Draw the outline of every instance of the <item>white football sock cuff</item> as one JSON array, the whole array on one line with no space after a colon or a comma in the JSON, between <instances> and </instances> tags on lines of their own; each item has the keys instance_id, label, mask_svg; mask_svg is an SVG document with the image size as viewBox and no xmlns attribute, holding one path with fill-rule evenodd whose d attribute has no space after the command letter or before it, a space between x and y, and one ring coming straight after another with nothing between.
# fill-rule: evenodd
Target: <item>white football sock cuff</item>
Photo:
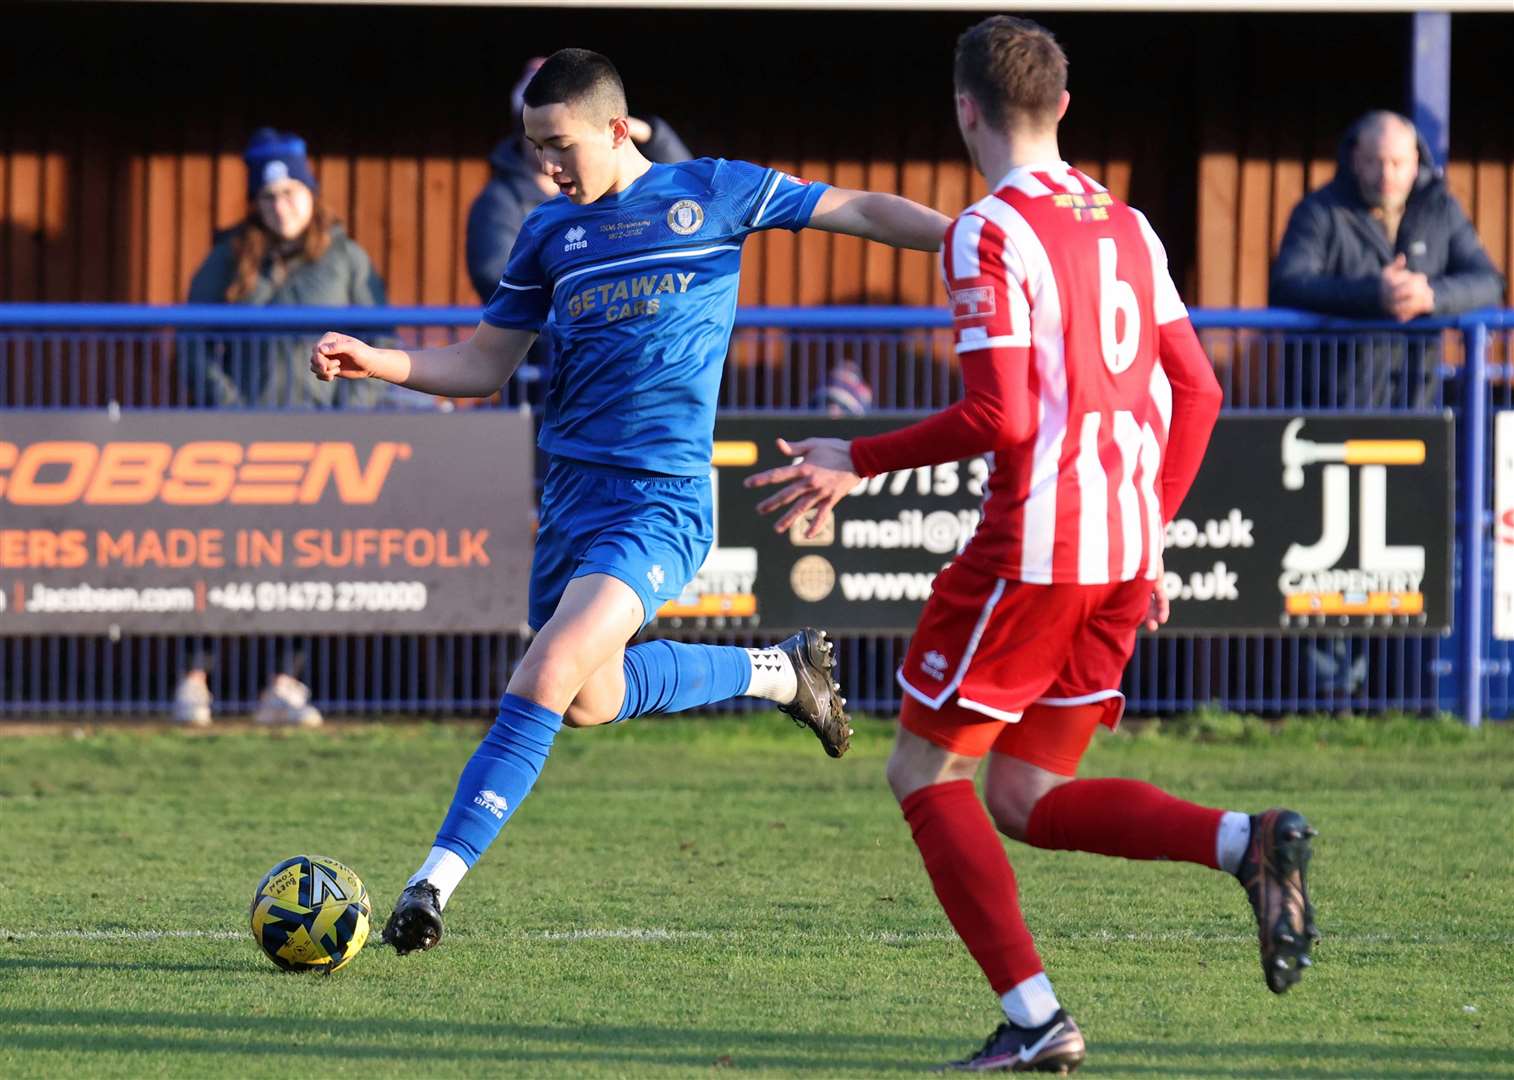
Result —
<instances>
[{"instance_id":1,"label":"white football sock cuff","mask_svg":"<svg viewBox=\"0 0 1514 1080\"><path fill-rule=\"evenodd\" d=\"M751 680L744 695L764 698L780 704L787 704L793 701L798 691L797 674L789 657L782 651L776 648L746 649L751 666Z\"/></svg>"},{"instance_id":2,"label":"white football sock cuff","mask_svg":"<svg viewBox=\"0 0 1514 1080\"><path fill-rule=\"evenodd\" d=\"M440 904L444 909L453 892L469 870L467 863L456 852L434 845L420 869L407 881L407 888L425 880L438 889Z\"/></svg>"},{"instance_id":3,"label":"white football sock cuff","mask_svg":"<svg viewBox=\"0 0 1514 1080\"><path fill-rule=\"evenodd\" d=\"M1045 1024L1056 1014L1060 1006L1049 979L1043 971L1017 984L1001 996L1001 1005L1010 1022L1022 1028L1032 1029Z\"/></svg>"},{"instance_id":4,"label":"white football sock cuff","mask_svg":"<svg viewBox=\"0 0 1514 1080\"><path fill-rule=\"evenodd\" d=\"M1238 869L1250 840L1250 818L1247 814L1236 812L1225 812L1220 821L1216 836L1216 863L1224 872L1235 873Z\"/></svg>"}]
</instances>

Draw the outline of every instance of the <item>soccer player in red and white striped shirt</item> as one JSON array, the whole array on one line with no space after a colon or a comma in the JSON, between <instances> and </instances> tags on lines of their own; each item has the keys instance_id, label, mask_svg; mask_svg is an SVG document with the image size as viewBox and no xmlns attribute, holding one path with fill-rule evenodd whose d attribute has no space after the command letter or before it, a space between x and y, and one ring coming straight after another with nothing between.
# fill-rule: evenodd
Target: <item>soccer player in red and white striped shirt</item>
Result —
<instances>
[{"instance_id":1,"label":"soccer player in red and white striped shirt","mask_svg":"<svg viewBox=\"0 0 1514 1080\"><path fill-rule=\"evenodd\" d=\"M888 775L945 911L999 996L1007 1018L978 1053L954 1065L967 1069L1075 1067L1084 1057L1083 1036L1059 1004L1018 907L1014 874L994 830L1037 847L1196 863L1240 876L1258 918L1264 975L1280 994L1308 967L1313 921L1304 882L1312 831L1298 813L1279 809L1253 816L1194 805L1133 779L1076 780L1077 766L1099 724L1115 727L1124 708L1119 683L1142 622L1153 630L1168 617L1161 586L1163 537L1197 472L1220 406L1220 390L1167 269L1165 250L1143 215L1061 160L1055 130L1068 104L1065 56L1049 32L1026 20L996 15L963 34L956 54L957 119L974 164L994 191L955 220L941 252L966 395L948 409L903 430L856 440L815 439L781 447L803 461L751 478L749 485L788 483L759 509L780 510L779 531L814 510L811 534L859 478L989 454L992 468L981 526L960 556L938 576L898 678L907 694ZM985 754L989 759L986 814L972 781Z\"/></svg>"}]
</instances>

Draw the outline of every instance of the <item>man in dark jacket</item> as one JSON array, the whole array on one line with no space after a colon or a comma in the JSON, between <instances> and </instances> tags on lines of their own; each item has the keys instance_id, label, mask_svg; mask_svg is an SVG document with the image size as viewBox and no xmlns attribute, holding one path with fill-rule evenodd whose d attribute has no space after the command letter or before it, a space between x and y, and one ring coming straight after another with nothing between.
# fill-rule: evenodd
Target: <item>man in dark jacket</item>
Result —
<instances>
[{"instance_id":1,"label":"man in dark jacket","mask_svg":"<svg viewBox=\"0 0 1514 1080\"><path fill-rule=\"evenodd\" d=\"M1449 191L1427 145L1407 118L1389 111L1373 111L1352 124L1340 142L1337 173L1331 182L1304 198L1294 210L1270 277L1269 301L1273 306L1290 307L1343 316L1405 322L1422 315L1450 315L1501 303L1505 283L1481 245L1474 228ZM1428 339L1388 348L1343 349L1338 358L1348 370L1319 369L1320 388L1319 401L1346 407L1418 406L1433 403L1437 355Z\"/></svg>"},{"instance_id":2,"label":"man in dark jacket","mask_svg":"<svg viewBox=\"0 0 1514 1080\"><path fill-rule=\"evenodd\" d=\"M1449 191L1425 141L1406 117L1376 110L1355 121L1341 140L1334 180L1304 198L1294 210L1270 276L1270 304L1363 319L1390 319L1403 323L1424 315L1448 315L1501 303L1505 284L1481 245L1473 227ZM1304 385L1288 395L1288 404L1345 408L1424 407L1438 403L1439 335L1418 335L1388 342L1376 335L1370 338L1310 339L1290 344L1284 370L1302 372ZM1337 707L1350 703L1367 677L1367 650L1338 637L1310 644L1304 690Z\"/></svg>"},{"instance_id":3,"label":"man in dark jacket","mask_svg":"<svg viewBox=\"0 0 1514 1080\"><path fill-rule=\"evenodd\" d=\"M540 168L535 151L524 140L520 121L525 87L543 61L539 58L529 61L511 96L515 125L510 135L498 143L490 155L491 179L469 209L466 240L466 258L470 279L481 301L487 303L501 278L511 249L525 217L539 205L560 193ZM655 162L668 163L688 160L692 155L671 126L655 116L642 120L634 117L629 120L631 137L646 157Z\"/></svg>"}]
</instances>

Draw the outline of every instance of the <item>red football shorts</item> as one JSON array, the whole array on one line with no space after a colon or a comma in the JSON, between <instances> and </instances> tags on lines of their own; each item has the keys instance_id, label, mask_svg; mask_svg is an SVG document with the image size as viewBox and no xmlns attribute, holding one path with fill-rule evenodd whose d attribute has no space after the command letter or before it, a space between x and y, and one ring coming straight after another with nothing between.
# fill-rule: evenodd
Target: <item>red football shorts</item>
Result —
<instances>
[{"instance_id":1,"label":"red football shorts","mask_svg":"<svg viewBox=\"0 0 1514 1080\"><path fill-rule=\"evenodd\" d=\"M1073 775L1098 723L1115 728L1124 708L1118 687L1148 605L1154 583L1143 579L1104 585L1038 585L997 578L979 569L954 563L937 577L898 678L907 695L900 722L907 730L953 752L977 757L994 750L1064 775Z\"/></svg>"}]
</instances>

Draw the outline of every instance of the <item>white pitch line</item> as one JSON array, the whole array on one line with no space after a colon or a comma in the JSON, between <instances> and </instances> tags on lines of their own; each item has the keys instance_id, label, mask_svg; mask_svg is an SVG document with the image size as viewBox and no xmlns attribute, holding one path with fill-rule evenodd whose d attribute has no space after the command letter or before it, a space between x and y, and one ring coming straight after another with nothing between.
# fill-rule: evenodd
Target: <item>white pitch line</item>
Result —
<instances>
[{"instance_id":1,"label":"white pitch line","mask_svg":"<svg viewBox=\"0 0 1514 1080\"><path fill-rule=\"evenodd\" d=\"M647 943L674 943L694 941L735 942L757 937L819 943L846 942L898 945L956 942L956 935L949 931L787 931L777 928L766 930L704 930L651 927L578 928L492 932L484 930L449 934L454 937L489 937L520 941L574 942L585 941L625 941ZM250 934L244 930L130 929L69 929L15 930L0 928L0 942L46 941L137 942L167 940L199 940L222 941L244 940ZM1044 943L1069 942L1172 944L1246 944L1255 942L1255 934L1179 931L1124 932L1104 931L1059 931L1050 928L1041 934ZM1514 935L1422 936L1381 932L1359 933L1327 933L1325 943L1353 945L1376 944L1411 946L1481 945L1514 946Z\"/></svg>"},{"instance_id":2,"label":"white pitch line","mask_svg":"<svg viewBox=\"0 0 1514 1080\"><path fill-rule=\"evenodd\" d=\"M708 931L650 928L584 928L577 929L524 932L513 935L521 939L538 939L550 941L595 940L672 941L689 940L705 940L715 938L715 934Z\"/></svg>"},{"instance_id":3,"label":"white pitch line","mask_svg":"<svg viewBox=\"0 0 1514 1080\"><path fill-rule=\"evenodd\" d=\"M170 939L236 940L246 936L246 932L189 930L132 930L126 929L104 930L63 929L34 931L19 931L0 928L0 941L63 940L74 940L104 942L115 941L148 941Z\"/></svg>"},{"instance_id":4,"label":"white pitch line","mask_svg":"<svg viewBox=\"0 0 1514 1080\"><path fill-rule=\"evenodd\" d=\"M618 940L653 942L708 941L736 941L756 936L815 942L852 942L886 944L916 944L958 941L957 935L950 931L822 931L744 930L728 929L716 931L659 928L634 928L625 927L509 932L499 936L519 940L573 941ZM1121 932L1103 930L1081 931L1059 931L1053 928L1040 934L1044 941L1163 944L1255 944L1256 933L1181 931ZM1326 933L1325 941L1344 944L1395 944L1407 946L1472 945L1514 945L1514 935L1427 936L1386 933Z\"/></svg>"}]
</instances>

